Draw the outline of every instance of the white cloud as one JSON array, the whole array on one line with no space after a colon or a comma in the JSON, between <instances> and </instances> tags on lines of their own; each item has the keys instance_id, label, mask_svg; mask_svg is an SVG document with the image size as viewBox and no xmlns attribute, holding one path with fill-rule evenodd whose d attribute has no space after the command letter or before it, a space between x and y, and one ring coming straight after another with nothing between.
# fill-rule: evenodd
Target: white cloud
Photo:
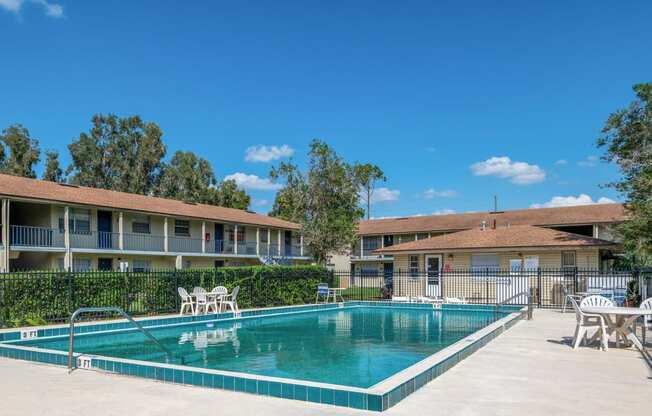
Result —
<instances>
[{"instance_id":1,"label":"white cloud","mask_svg":"<svg viewBox=\"0 0 652 416\"><path fill-rule=\"evenodd\" d=\"M400 195L400 190L393 190L386 187L380 187L375 190L371 196L371 203L387 202L394 201L398 200Z\"/></svg>"},{"instance_id":2,"label":"white cloud","mask_svg":"<svg viewBox=\"0 0 652 416\"><path fill-rule=\"evenodd\" d=\"M266 199L254 199L252 203L252 205L257 206L265 206L269 204L269 201Z\"/></svg>"},{"instance_id":3,"label":"white cloud","mask_svg":"<svg viewBox=\"0 0 652 416\"><path fill-rule=\"evenodd\" d=\"M22 8L25 3L30 3L39 5L43 7L46 15L55 18L59 18L64 17L63 8L60 4L56 3L51 3L46 0L0 0L0 7L5 9L12 13L19 14Z\"/></svg>"},{"instance_id":4,"label":"white cloud","mask_svg":"<svg viewBox=\"0 0 652 416\"><path fill-rule=\"evenodd\" d=\"M578 162L579 167L595 167L599 159L597 156L592 155L585 157L587 158L583 160Z\"/></svg>"},{"instance_id":5,"label":"white cloud","mask_svg":"<svg viewBox=\"0 0 652 416\"><path fill-rule=\"evenodd\" d=\"M568 163L568 161L564 159L559 159L561 160L558 160L553 164L558 165L567 165Z\"/></svg>"},{"instance_id":6,"label":"white cloud","mask_svg":"<svg viewBox=\"0 0 652 416\"><path fill-rule=\"evenodd\" d=\"M457 191L451 190L435 190L434 188L430 188L426 190L422 193L422 194L425 199L432 199L436 197L450 198L457 197L458 195Z\"/></svg>"},{"instance_id":7,"label":"white cloud","mask_svg":"<svg viewBox=\"0 0 652 416\"><path fill-rule=\"evenodd\" d=\"M531 205L530 208L543 208L558 207L573 206L584 205L603 204L614 203L615 201L610 199L606 197L602 197L595 201L587 194L581 194L577 196L556 196L547 202L542 204L536 203Z\"/></svg>"},{"instance_id":8,"label":"white cloud","mask_svg":"<svg viewBox=\"0 0 652 416\"><path fill-rule=\"evenodd\" d=\"M477 176L495 176L508 179L513 183L521 185L531 184L541 182L545 180L546 172L537 165L532 165L525 162L512 161L508 156L496 157L495 156L483 161L471 165L472 172Z\"/></svg>"},{"instance_id":9,"label":"white cloud","mask_svg":"<svg viewBox=\"0 0 652 416\"><path fill-rule=\"evenodd\" d=\"M256 190L278 190L284 187L280 184L274 183L268 178L261 178L256 175L251 174L251 175L239 172L237 172L227 176L223 179L228 180L234 180L238 186L245 189Z\"/></svg>"},{"instance_id":10,"label":"white cloud","mask_svg":"<svg viewBox=\"0 0 652 416\"><path fill-rule=\"evenodd\" d=\"M263 145L259 146L252 146L247 148L245 154L245 161L252 162L267 162L280 159L285 157L289 157L293 155L294 151L290 146L284 144L281 146L267 146Z\"/></svg>"},{"instance_id":11,"label":"white cloud","mask_svg":"<svg viewBox=\"0 0 652 416\"><path fill-rule=\"evenodd\" d=\"M456 211L452 209L441 209L433 212L432 211L432 215L445 215L454 214Z\"/></svg>"}]
</instances>

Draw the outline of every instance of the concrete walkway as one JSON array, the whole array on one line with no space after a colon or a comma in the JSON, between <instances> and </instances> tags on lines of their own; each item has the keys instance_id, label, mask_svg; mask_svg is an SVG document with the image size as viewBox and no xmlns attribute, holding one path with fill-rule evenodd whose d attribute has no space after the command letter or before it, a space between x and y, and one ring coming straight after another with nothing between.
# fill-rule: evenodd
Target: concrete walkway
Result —
<instances>
[{"instance_id":1,"label":"concrete walkway","mask_svg":"<svg viewBox=\"0 0 652 416\"><path fill-rule=\"evenodd\" d=\"M469 415L586 415L649 414L652 410L652 373L639 352L631 349L611 349L606 353L593 348L582 348L574 352L567 344L575 325L574 315L537 309L534 321L520 323L482 349L388 411L386 415ZM364 412L329 406L231 392L168 384L147 380L80 370L70 375L62 368L0 358L0 415L91 415L97 416L120 415L236 415L240 416L269 415L322 415L343 414L360 415Z\"/></svg>"}]
</instances>

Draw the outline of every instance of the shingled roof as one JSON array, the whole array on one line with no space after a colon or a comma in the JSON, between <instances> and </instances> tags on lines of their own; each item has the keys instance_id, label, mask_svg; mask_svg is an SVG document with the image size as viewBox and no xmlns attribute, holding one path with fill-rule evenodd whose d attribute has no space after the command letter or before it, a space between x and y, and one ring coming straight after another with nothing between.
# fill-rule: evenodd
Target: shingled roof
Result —
<instances>
[{"instance_id":1,"label":"shingled roof","mask_svg":"<svg viewBox=\"0 0 652 416\"><path fill-rule=\"evenodd\" d=\"M72 186L46 181L8 175L0 174L0 196L13 197L77 205L94 206L106 208L172 216L193 218L203 220L228 222L289 229L300 229L300 225L295 223L271 217L242 210L202 204L191 204L180 201L168 199L80 186Z\"/></svg>"},{"instance_id":2,"label":"shingled roof","mask_svg":"<svg viewBox=\"0 0 652 416\"><path fill-rule=\"evenodd\" d=\"M505 249L512 248L516 249L531 248L576 247L615 246L616 243L604 240L561 231L553 229L526 225L521 226L499 227L495 229L489 228L483 230L479 228L441 235L429 238L396 245L376 250L377 253L390 254L409 252L486 249Z\"/></svg>"},{"instance_id":3,"label":"shingled roof","mask_svg":"<svg viewBox=\"0 0 652 416\"><path fill-rule=\"evenodd\" d=\"M453 231L477 228L484 221L489 225L495 222L498 227L513 225L558 226L582 225L623 222L626 218L624 205L615 203L566 207L522 209L500 212L484 212L393 218L361 221L358 226L358 234L363 235L394 234L405 233Z\"/></svg>"}]
</instances>

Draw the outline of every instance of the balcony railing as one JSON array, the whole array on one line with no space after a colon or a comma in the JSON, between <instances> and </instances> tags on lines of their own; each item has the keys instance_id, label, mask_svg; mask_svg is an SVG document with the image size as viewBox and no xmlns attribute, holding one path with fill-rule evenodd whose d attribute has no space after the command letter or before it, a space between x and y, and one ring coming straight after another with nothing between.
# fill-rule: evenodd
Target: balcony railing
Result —
<instances>
[{"instance_id":1,"label":"balcony railing","mask_svg":"<svg viewBox=\"0 0 652 416\"><path fill-rule=\"evenodd\" d=\"M57 229L43 227L39 227L15 225L10 225L10 245L14 246L31 247L47 247L64 248L64 233Z\"/></svg>"},{"instance_id":2,"label":"balcony railing","mask_svg":"<svg viewBox=\"0 0 652 416\"><path fill-rule=\"evenodd\" d=\"M70 241L71 247L75 248L98 249L119 249L119 234L117 233L98 231L92 231L87 233L71 232L70 235Z\"/></svg>"},{"instance_id":3,"label":"balcony railing","mask_svg":"<svg viewBox=\"0 0 652 416\"><path fill-rule=\"evenodd\" d=\"M170 251L174 252L195 253L202 253L202 239L186 237L169 237L168 247Z\"/></svg>"},{"instance_id":4,"label":"balcony railing","mask_svg":"<svg viewBox=\"0 0 652 416\"><path fill-rule=\"evenodd\" d=\"M125 233L123 236L123 244L124 250L149 251L164 252L165 239L163 236L159 236L143 233Z\"/></svg>"},{"instance_id":5,"label":"balcony railing","mask_svg":"<svg viewBox=\"0 0 652 416\"><path fill-rule=\"evenodd\" d=\"M256 255L257 253L257 246L256 242L248 242L244 241L246 242L238 242L238 248L237 253L240 255Z\"/></svg>"}]
</instances>

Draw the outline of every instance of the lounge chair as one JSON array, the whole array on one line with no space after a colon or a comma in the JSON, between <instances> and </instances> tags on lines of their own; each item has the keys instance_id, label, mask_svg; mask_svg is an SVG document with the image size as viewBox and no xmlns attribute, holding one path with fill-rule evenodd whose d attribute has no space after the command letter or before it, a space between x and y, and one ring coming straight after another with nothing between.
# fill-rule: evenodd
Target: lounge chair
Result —
<instances>
[{"instance_id":1,"label":"lounge chair","mask_svg":"<svg viewBox=\"0 0 652 416\"><path fill-rule=\"evenodd\" d=\"M411 298L407 296L392 296L392 302L398 302L407 303L411 302Z\"/></svg>"},{"instance_id":2,"label":"lounge chair","mask_svg":"<svg viewBox=\"0 0 652 416\"><path fill-rule=\"evenodd\" d=\"M435 297L419 296L415 298L416 301L420 303L425 303L432 304L435 306L440 306L444 303L443 299Z\"/></svg>"},{"instance_id":3,"label":"lounge chair","mask_svg":"<svg viewBox=\"0 0 652 416\"><path fill-rule=\"evenodd\" d=\"M237 303L237 298L240 288L239 286L236 286L230 294L224 295L220 303L220 307L219 311L222 312L222 307L229 307L233 311L234 315L239 315L239 311Z\"/></svg>"},{"instance_id":4,"label":"lounge chair","mask_svg":"<svg viewBox=\"0 0 652 416\"><path fill-rule=\"evenodd\" d=\"M191 314L195 315L195 304L193 299L183 287L178 287L178 293L181 299L180 315L183 315L186 308L190 309Z\"/></svg>"},{"instance_id":5,"label":"lounge chair","mask_svg":"<svg viewBox=\"0 0 652 416\"><path fill-rule=\"evenodd\" d=\"M320 303L320 299L323 303L328 303L330 294L329 287L327 283L319 283L317 287L317 291L315 303Z\"/></svg>"},{"instance_id":6,"label":"lounge chair","mask_svg":"<svg viewBox=\"0 0 652 416\"><path fill-rule=\"evenodd\" d=\"M452 297L445 297L444 299L444 303L451 304L467 304L467 302L464 298Z\"/></svg>"},{"instance_id":7,"label":"lounge chair","mask_svg":"<svg viewBox=\"0 0 652 416\"><path fill-rule=\"evenodd\" d=\"M609 337L604 319L601 315L595 314L589 314L582 311L575 299L571 297L570 299L576 314L576 327L572 345L573 343L573 349L577 349L582 342L587 343L587 331L591 328L597 328L596 332L592 339L599 335L601 338L601 344L604 351L608 351L608 341ZM609 302L610 302L607 298L601 298Z\"/></svg>"}]
</instances>

